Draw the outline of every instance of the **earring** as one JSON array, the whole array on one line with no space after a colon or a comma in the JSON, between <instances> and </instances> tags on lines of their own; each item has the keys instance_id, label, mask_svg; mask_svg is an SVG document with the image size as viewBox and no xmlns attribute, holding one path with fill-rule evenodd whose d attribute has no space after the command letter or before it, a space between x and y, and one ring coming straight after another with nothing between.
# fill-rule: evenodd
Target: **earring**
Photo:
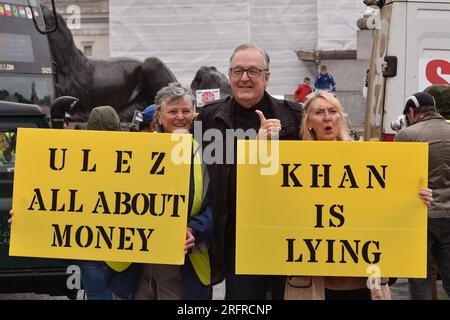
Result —
<instances>
[{"instance_id":1,"label":"earring","mask_svg":"<svg viewBox=\"0 0 450 320\"><path fill-rule=\"evenodd\" d=\"M308 130L311 131L313 129L310 127L308 127Z\"/></svg>"}]
</instances>

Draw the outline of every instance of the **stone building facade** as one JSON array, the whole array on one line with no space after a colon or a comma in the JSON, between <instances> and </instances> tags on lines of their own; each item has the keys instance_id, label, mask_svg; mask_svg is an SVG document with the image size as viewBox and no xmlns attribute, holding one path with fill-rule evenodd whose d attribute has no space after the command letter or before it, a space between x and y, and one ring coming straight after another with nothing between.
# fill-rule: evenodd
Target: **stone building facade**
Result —
<instances>
[{"instance_id":1,"label":"stone building facade","mask_svg":"<svg viewBox=\"0 0 450 320\"><path fill-rule=\"evenodd\" d=\"M109 32L109 0L57 0L55 3L57 11L63 16L68 26L71 30L76 44L79 49L84 52L87 56L98 59L106 59L110 57ZM47 0L41 0L41 3L51 8L51 1Z\"/></svg>"}]
</instances>

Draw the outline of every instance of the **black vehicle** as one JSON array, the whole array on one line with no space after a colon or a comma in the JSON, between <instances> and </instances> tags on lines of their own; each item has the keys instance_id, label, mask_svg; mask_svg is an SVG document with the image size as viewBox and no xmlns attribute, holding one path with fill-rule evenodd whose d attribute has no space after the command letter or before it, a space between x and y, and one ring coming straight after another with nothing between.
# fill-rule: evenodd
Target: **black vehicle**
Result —
<instances>
[{"instance_id":1,"label":"black vehicle","mask_svg":"<svg viewBox=\"0 0 450 320\"><path fill-rule=\"evenodd\" d=\"M0 100L30 104L38 104L46 114L49 114L50 104L54 98L54 84L52 68L52 62L46 35L40 34L37 30L33 20L33 15L38 27L44 29L44 23L41 9L36 0L5 0L0 2L0 12L5 12L0 18ZM30 8L27 4L29 2L35 5Z\"/></svg>"},{"instance_id":2,"label":"black vehicle","mask_svg":"<svg viewBox=\"0 0 450 320\"><path fill-rule=\"evenodd\" d=\"M44 293L54 295L66 295L72 298L76 297L77 291L69 289L67 285L68 267L74 263L68 260L13 257L9 256L9 236L10 228L7 222L9 211L12 207L12 198L15 152L15 138L18 127L45 128L50 127L50 106L54 101L54 94L55 90L50 52L46 35L39 33L36 28L45 29L42 12L39 3L35 0L1 0L0 5L0 292L16 293L25 292Z\"/></svg>"}]
</instances>

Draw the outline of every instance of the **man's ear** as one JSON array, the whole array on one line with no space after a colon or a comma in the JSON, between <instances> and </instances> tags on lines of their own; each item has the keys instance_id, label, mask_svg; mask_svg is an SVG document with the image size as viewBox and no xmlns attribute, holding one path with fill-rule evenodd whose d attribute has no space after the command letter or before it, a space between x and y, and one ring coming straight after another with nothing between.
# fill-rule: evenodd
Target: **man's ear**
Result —
<instances>
[{"instance_id":1,"label":"man's ear","mask_svg":"<svg viewBox=\"0 0 450 320\"><path fill-rule=\"evenodd\" d=\"M415 113L413 108L411 107L409 107L407 111L407 114L406 115L410 124L414 124L415 120Z\"/></svg>"},{"instance_id":2,"label":"man's ear","mask_svg":"<svg viewBox=\"0 0 450 320\"><path fill-rule=\"evenodd\" d=\"M264 76L265 76L265 87L266 89L269 83L270 75L270 73L271 72L267 71Z\"/></svg>"}]
</instances>

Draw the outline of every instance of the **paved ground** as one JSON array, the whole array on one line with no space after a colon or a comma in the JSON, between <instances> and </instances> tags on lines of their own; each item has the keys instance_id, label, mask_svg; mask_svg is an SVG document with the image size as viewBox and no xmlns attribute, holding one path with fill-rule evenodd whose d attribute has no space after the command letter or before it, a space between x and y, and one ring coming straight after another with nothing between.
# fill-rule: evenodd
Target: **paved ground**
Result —
<instances>
[{"instance_id":1,"label":"paved ground","mask_svg":"<svg viewBox=\"0 0 450 320\"><path fill-rule=\"evenodd\" d=\"M406 279L398 279L396 283L392 286L391 287L391 291L392 299L395 300L410 300L409 294L408 291L408 284ZM446 294L442 286L442 281L437 281L438 295L438 300L449 300L449 298Z\"/></svg>"},{"instance_id":2,"label":"paved ground","mask_svg":"<svg viewBox=\"0 0 450 320\"><path fill-rule=\"evenodd\" d=\"M394 285L390 287L391 291L392 299L395 300L409 300L408 284L406 279L398 279ZM225 289L224 281L214 287L213 296L213 300L220 300L224 299ZM437 281L438 291L438 296L439 300L449 300L444 290L443 290L441 281Z\"/></svg>"},{"instance_id":3,"label":"paved ground","mask_svg":"<svg viewBox=\"0 0 450 320\"><path fill-rule=\"evenodd\" d=\"M67 300L67 297L56 296L52 296L41 294L36 294L28 293L26 294L0 294L0 300ZM409 300L408 288L407 279L398 279L397 281L391 288L392 300ZM213 300L224 300L225 288L224 281L214 287L213 294ZM438 291L438 300L449 300L444 290L443 290L441 281L437 281ZM83 291L80 291L78 295L77 300L83 300Z\"/></svg>"},{"instance_id":4,"label":"paved ground","mask_svg":"<svg viewBox=\"0 0 450 320\"><path fill-rule=\"evenodd\" d=\"M0 294L0 300L67 300L69 299L65 296L52 296L45 294L23 293L17 293L13 294ZM83 300L83 292L84 291L80 290L77 296L77 300Z\"/></svg>"}]
</instances>

